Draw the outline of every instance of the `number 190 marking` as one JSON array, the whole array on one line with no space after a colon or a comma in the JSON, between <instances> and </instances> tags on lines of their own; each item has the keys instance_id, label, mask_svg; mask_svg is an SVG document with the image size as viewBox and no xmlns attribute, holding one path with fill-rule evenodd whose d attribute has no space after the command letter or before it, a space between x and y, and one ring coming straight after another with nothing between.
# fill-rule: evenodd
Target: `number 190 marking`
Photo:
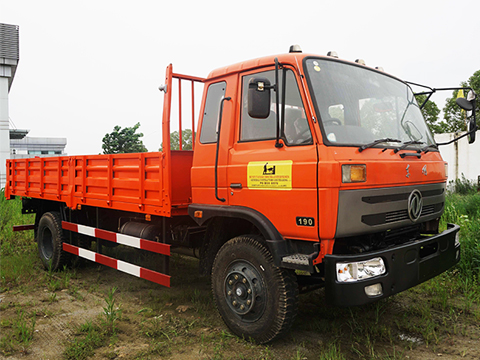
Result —
<instances>
[{"instance_id":1,"label":"number 190 marking","mask_svg":"<svg viewBox=\"0 0 480 360\"><path fill-rule=\"evenodd\" d=\"M299 226L308 226L312 227L315 225L314 220L314 218L310 217L296 217L296 224Z\"/></svg>"}]
</instances>

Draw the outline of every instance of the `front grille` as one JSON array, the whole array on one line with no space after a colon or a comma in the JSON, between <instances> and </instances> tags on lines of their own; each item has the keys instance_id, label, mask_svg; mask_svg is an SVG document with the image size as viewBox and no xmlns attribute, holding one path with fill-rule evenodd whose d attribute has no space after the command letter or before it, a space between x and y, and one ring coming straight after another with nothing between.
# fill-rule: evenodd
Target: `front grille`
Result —
<instances>
[{"instance_id":1,"label":"front grille","mask_svg":"<svg viewBox=\"0 0 480 360\"><path fill-rule=\"evenodd\" d=\"M420 224L427 221L435 219L441 216L444 207L445 197L445 183L433 183L394 187L369 189L347 190L343 190L339 192L339 198L336 237L339 238L353 236L357 236L363 234L370 234L413 225L414 223L410 218L408 214L408 200L414 191L420 192L424 205L420 217L416 223Z\"/></svg>"},{"instance_id":2,"label":"front grille","mask_svg":"<svg viewBox=\"0 0 480 360\"><path fill-rule=\"evenodd\" d=\"M399 221L408 220L409 218L407 210L398 210L400 211L395 211L384 213L375 214L367 215L362 216L362 222L368 225L373 226L387 223L391 223ZM439 204L433 204L424 206L420 217L430 215L441 210L443 206L443 202Z\"/></svg>"}]
</instances>

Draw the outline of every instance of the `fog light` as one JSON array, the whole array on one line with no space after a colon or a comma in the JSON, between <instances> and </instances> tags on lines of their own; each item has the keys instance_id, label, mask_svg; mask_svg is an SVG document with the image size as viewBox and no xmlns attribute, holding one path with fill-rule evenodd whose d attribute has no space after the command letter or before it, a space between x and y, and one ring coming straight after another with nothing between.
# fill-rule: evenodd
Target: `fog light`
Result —
<instances>
[{"instance_id":1,"label":"fog light","mask_svg":"<svg viewBox=\"0 0 480 360\"><path fill-rule=\"evenodd\" d=\"M367 286L365 288L365 292L367 296L372 297L383 295L383 289L381 283L378 283L373 285Z\"/></svg>"},{"instance_id":2,"label":"fog light","mask_svg":"<svg viewBox=\"0 0 480 360\"><path fill-rule=\"evenodd\" d=\"M336 263L337 276L337 280L341 282L349 282L367 279L385 274L386 270L384 262L382 258L379 257L371 259L365 261L348 263Z\"/></svg>"},{"instance_id":3,"label":"fog light","mask_svg":"<svg viewBox=\"0 0 480 360\"><path fill-rule=\"evenodd\" d=\"M460 257L460 250L457 250L456 253L456 259L458 260Z\"/></svg>"}]
</instances>

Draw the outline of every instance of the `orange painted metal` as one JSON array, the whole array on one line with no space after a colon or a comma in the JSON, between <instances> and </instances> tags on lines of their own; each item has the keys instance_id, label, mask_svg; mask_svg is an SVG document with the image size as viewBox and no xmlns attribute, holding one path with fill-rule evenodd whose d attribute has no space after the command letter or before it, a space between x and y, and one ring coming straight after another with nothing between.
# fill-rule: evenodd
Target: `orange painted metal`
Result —
<instances>
[{"instance_id":1,"label":"orange painted metal","mask_svg":"<svg viewBox=\"0 0 480 360\"><path fill-rule=\"evenodd\" d=\"M166 178L171 174L163 166L163 153L143 153L41 158L8 160L10 170L7 181L6 196L25 196L63 202L72 209L82 205L95 206L154 215L168 216L186 213L186 206L191 199L190 190L190 177L184 175L189 173L193 156L193 152L173 152L172 157L172 162L177 169L172 173L174 178L167 189Z\"/></svg>"}]
</instances>

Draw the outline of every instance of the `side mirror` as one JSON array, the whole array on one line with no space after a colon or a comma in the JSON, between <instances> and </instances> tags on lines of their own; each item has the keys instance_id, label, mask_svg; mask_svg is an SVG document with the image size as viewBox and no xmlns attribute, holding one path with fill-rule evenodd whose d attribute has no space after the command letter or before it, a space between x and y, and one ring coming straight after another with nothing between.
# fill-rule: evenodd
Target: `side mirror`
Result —
<instances>
[{"instance_id":1,"label":"side mirror","mask_svg":"<svg viewBox=\"0 0 480 360\"><path fill-rule=\"evenodd\" d=\"M461 108L467 111L469 111L473 110L473 106L474 107L472 102L464 98L457 98L456 101L457 105Z\"/></svg>"},{"instance_id":2,"label":"side mirror","mask_svg":"<svg viewBox=\"0 0 480 360\"><path fill-rule=\"evenodd\" d=\"M475 142L476 138L476 133L477 127L475 119L475 117L471 118L468 124L468 132L470 132L470 134L468 136L468 140L469 144L471 144Z\"/></svg>"},{"instance_id":3,"label":"side mirror","mask_svg":"<svg viewBox=\"0 0 480 360\"><path fill-rule=\"evenodd\" d=\"M265 78L253 78L249 80L248 89L248 113L250 117L255 118L265 119L269 117L270 113L271 86L269 80Z\"/></svg>"}]
</instances>

